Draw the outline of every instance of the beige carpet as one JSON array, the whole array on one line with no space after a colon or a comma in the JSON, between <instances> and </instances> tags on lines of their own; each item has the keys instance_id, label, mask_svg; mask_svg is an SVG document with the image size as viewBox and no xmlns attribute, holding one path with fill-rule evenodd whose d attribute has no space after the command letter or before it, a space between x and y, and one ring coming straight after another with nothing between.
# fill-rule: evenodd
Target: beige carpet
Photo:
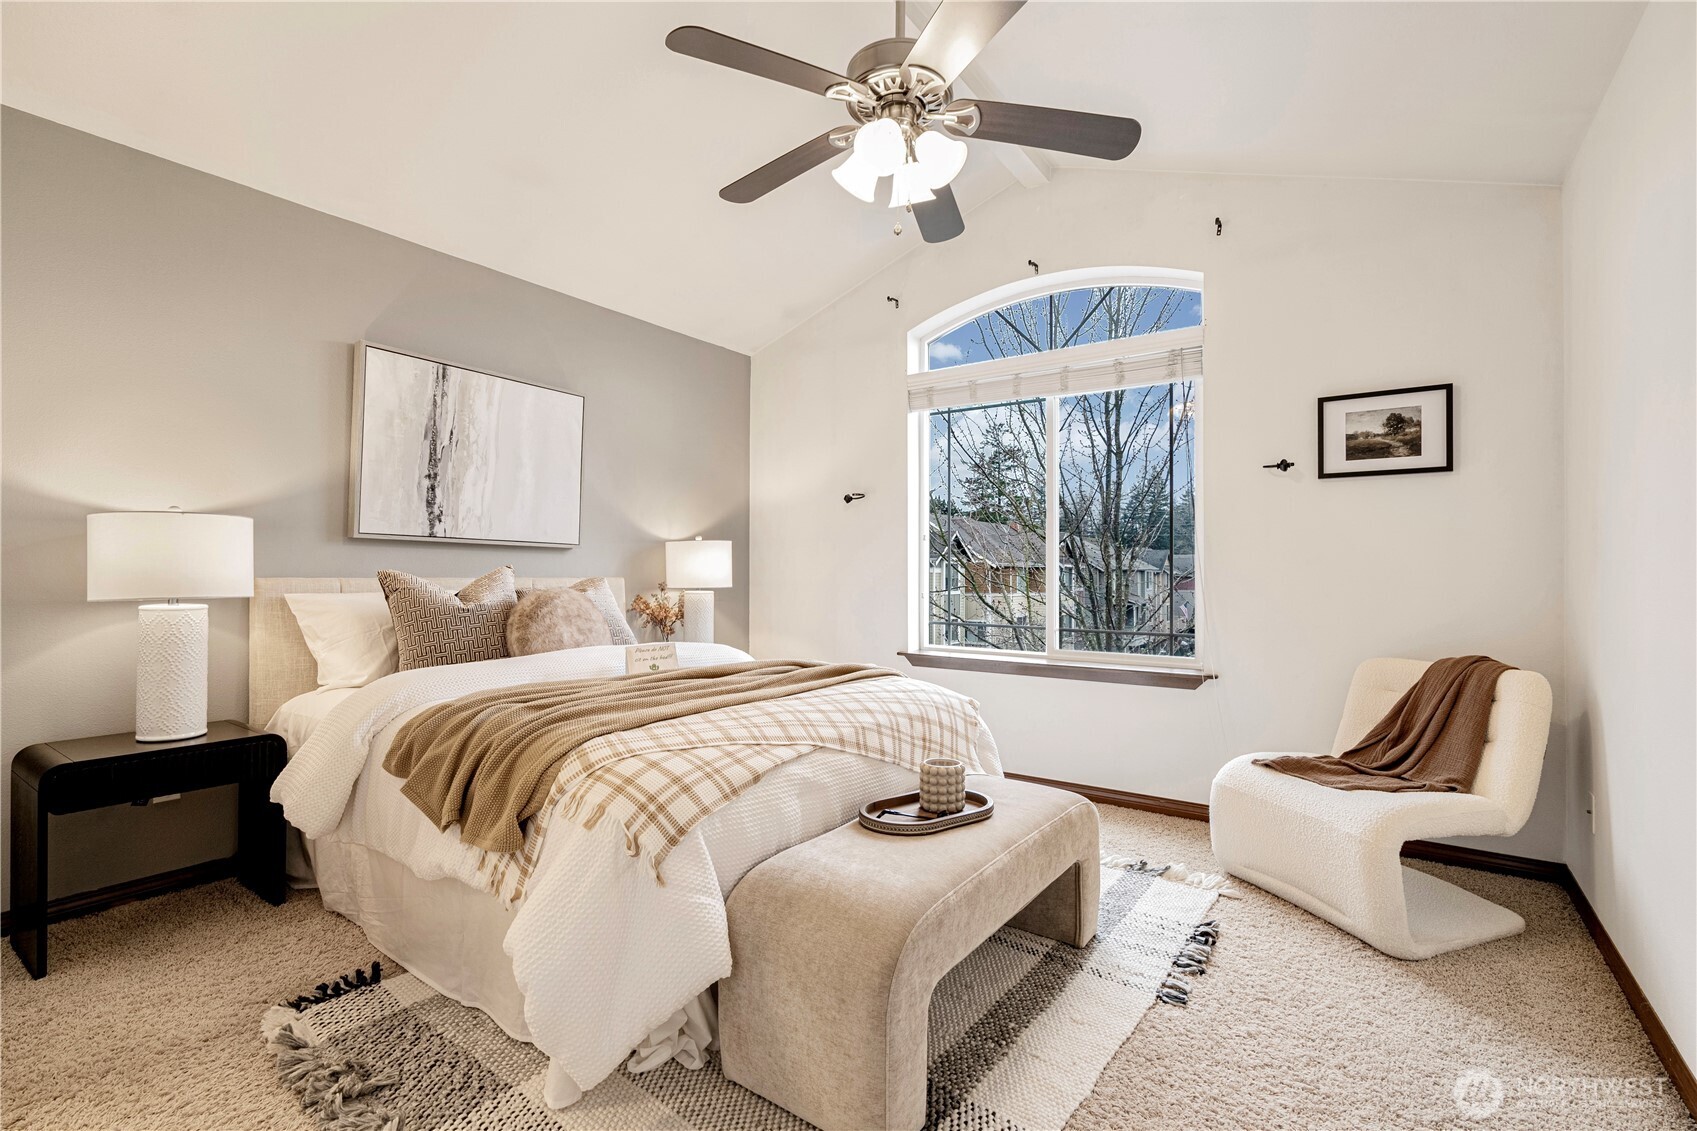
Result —
<instances>
[{"instance_id":1,"label":"beige carpet","mask_svg":"<svg viewBox=\"0 0 1697 1131\"><path fill-rule=\"evenodd\" d=\"M1199 979L1189 1007L1151 1009L1068 1125L1075 1131L1121 1128L1572 1128L1692 1128L1659 1064L1563 892L1549 885L1433 866L1431 870L1522 913L1530 927L1521 937L1416 964L1387 959L1328 925L1252 888L1214 905L1223 930L1209 973ZM256 1034L263 1006L377 957L356 928L323 910L314 894L298 892L283 909L269 909L233 883L224 882L52 927L53 973L33 984L7 949L0 984L0 1110L7 1128L181 1130L311 1128L276 1079ZM1106 849L1212 869L1205 825L1122 810L1104 809ZM1454 1098L1455 1080L1463 1072L1491 1073L1503 1088L1500 1109L1471 1121ZM1491 1082L1480 1076L1466 1099L1489 1102Z\"/></svg>"}]
</instances>

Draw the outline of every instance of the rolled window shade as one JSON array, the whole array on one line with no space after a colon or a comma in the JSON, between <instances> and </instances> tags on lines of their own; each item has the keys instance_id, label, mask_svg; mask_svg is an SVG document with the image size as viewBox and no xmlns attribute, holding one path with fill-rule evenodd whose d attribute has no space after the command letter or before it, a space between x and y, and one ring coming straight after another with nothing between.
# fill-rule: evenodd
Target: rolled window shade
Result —
<instances>
[{"instance_id":1,"label":"rolled window shade","mask_svg":"<svg viewBox=\"0 0 1697 1131\"><path fill-rule=\"evenodd\" d=\"M1060 364L1053 355L1035 354L1021 360L1030 364L1009 372L1000 361L912 374L908 380L908 403L911 411L1051 396L1079 394L1197 379L1202 376L1203 347L1196 344L1152 352L1093 358L1072 364Z\"/></svg>"}]
</instances>

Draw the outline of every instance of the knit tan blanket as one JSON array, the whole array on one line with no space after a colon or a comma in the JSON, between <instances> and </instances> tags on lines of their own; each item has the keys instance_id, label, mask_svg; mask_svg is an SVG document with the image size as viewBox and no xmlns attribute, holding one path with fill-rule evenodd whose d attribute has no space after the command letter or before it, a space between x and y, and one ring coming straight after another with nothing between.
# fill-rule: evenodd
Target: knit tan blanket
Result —
<instances>
[{"instance_id":1,"label":"knit tan blanket","mask_svg":"<svg viewBox=\"0 0 1697 1131\"><path fill-rule=\"evenodd\" d=\"M590 828L611 808L625 824L627 848L658 866L694 824L781 762L825 745L915 767L926 756L960 757L976 769L977 713L970 700L880 667L795 661L755 661L614 678L539 683L475 694L428 709L401 727L384 760L385 770L406 780L402 792L442 830L459 822L462 840L494 854L525 854L491 863L492 883L513 900L535 859L536 837L526 838L524 823L560 803L571 817L587 809Z\"/></svg>"},{"instance_id":2,"label":"knit tan blanket","mask_svg":"<svg viewBox=\"0 0 1697 1131\"><path fill-rule=\"evenodd\" d=\"M1496 683L1501 674L1513 667L1478 655L1438 659L1358 743L1337 757L1285 756L1255 760L1259 764L1333 788L1352 790L1469 792L1481 762Z\"/></svg>"}]
</instances>

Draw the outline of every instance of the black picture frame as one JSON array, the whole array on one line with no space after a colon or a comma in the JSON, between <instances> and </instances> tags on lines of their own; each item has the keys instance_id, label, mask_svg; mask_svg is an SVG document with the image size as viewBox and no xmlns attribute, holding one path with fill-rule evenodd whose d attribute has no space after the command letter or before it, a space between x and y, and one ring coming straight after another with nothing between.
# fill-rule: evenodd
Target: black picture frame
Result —
<instances>
[{"instance_id":1,"label":"black picture frame","mask_svg":"<svg viewBox=\"0 0 1697 1131\"><path fill-rule=\"evenodd\" d=\"M1347 479L1369 476L1419 474L1454 471L1455 462L1454 445L1455 420L1454 383L1437 384L1374 390L1318 398L1317 407L1316 465L1319 479ZM1327 406L1339 402L1380 398L1388 396L1431 394L1441 394L1444 406L1443 464L1419 467L1363 468L1359 470L1345 470L1329 469L1326 460Z\"/></svg>"}]
</instances>

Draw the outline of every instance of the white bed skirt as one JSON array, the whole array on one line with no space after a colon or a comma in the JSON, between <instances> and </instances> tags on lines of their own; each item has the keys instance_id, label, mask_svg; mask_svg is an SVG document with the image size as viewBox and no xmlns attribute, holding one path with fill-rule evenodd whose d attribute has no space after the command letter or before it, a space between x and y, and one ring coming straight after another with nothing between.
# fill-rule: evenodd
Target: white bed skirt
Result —
<instances>
[{"instance_id":1,"label":"white bed skirt","mask_svg":"<svg viewBox=\"0 0 1697 1131\"><path fill-rule=\"evenodd\" d=\"M531 1043L524 1000L502 944L516 912L505 908L495 896L474 889L452 878L422 879L396 860L369 849L328 838L305 842L324 906L360 926L375 947L438 992L462 1004L482 1010L513 1039ZM630 1069L643 1072L675 1058L689 1068L699 1068L717 1039L716 1002L710 988L650 1033L635 1049ZM544 1089L545 1100L556 1109L575 1102L583 1094L574 1080L551 1066Z\"/></svg>"}]
</instances>

